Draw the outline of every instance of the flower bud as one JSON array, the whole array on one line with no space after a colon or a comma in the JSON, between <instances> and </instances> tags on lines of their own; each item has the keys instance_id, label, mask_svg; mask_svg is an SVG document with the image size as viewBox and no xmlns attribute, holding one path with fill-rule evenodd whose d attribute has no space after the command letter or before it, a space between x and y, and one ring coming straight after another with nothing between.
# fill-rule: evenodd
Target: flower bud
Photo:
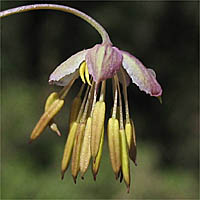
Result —
<instances>
[{"instance_id":1,"label":"flower bud","mask_svg":"<svg viewBox=\"0 0 200 200\"><path fill-rule=\"evenodd\" d=\"M110 118L108 122L108 141L110 156L110 158L113 170L115 174L117 180L121 166L121 157L120 152L121 154L120 148L121 150L120 143L119 127L119 123L118 120L114 118Z\"/></svg>"},{"instance_id":2,"label":"flower bud","mask_svg":"<svg viewBox=\"0 0 200 200\"><path fill-rule=\"evenodd\" d=\"M102 132L104 126L105 114L105 102L99 101L97 102L96 102L92 116L92 127L91 144L91 151L93 159L95 160L96 157L99 150L100 143Z\"/></svg>"}]
</instances>

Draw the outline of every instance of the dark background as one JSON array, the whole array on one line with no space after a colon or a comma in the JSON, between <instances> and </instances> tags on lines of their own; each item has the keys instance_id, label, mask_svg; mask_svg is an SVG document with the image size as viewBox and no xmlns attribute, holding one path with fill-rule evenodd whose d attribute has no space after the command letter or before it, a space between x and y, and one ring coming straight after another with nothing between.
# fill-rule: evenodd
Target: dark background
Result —
<instances>
[{"instance_id":1,"label":"dark background","mask_svg":"<svg viewBox=\"0 0 200 200\"><path fill-rule=\"evenodd\" d=\"M43 111L46 97L53 91L61 89L55 86L49 86L47 81L50 74L59 64L78 51L102 42L96 31L89 25L75 16L57 11L40 10L11 16L1 19L1 198L55 199L96 198L142 198L159 199L164 198L197 199L199 194L199 123L199 62L198 58L199 32L199 7L198 2L115 2L82 2L62 1L56 2L52 1L49 3L57 3L73 7L87 13L103 25L108 32L114 45L123 50L128 51L142 61L145 65L154 69L157 74L157 78L163 89L162 106L157 99L147 95L132 84L128 88L131 113L136 128L138 155L138 164L136 168L131 162L131 171L132 177L131 192L127 196L125 185L116 182L110 164L107 141L104 146L102 162L96 183L93 180L90 168L83 182L78 176L78 183L74 185L69 169L63 182L60 178L60 166L68 125L68 116L71 102L81 84L80 79L69 94L64 108L56 118L63 135L58 137L48 129L43 133L39 139L29 146L28 139L33 128ZM25 2L3 1L1 5L1 10L38 2L30 1ZM108 112L112 96L109 89L106 96Z\"/></svg>"}]
</instances>

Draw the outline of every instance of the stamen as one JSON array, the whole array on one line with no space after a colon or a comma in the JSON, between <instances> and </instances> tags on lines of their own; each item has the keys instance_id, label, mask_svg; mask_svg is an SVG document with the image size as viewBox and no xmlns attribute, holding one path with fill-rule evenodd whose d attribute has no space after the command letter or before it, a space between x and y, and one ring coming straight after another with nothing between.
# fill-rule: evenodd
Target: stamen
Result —
<instances>
[{"instance_id":1,"label":"stamen","mask_svg":"<svg viewBox=\"0 0 200 200\"><path fill-rule=\"evenodd\" d=\"M85 106L83 114L81 120L81 122L84 122L86 120L88 109L89 111L89 104L92 97L92 92L94 87L94 83L93 83L91 88L90 89L87 100ZM89 89L89 86L88 87Z\"/></svg>"},{"instance_id":2,"label":"stamen","mask_svg":"<svg viewBox=\"0 0 200 200\"><path fill-rule=\"evenodd\" d=\"M88 86L84 97L83 101L81 105L80 112L79 110L78 116L76 121L79 123L83 113L85 104L87 99L88 94L90 87Z\"/></svg>"},{"instance_id":3,"label":"stamen","mask_svg":"<svg viewBox=\"0 0 200 200\"><path fill-rule=\"evenodd\" d=\"M92 85L90 81L89 75L88 68L87 64L85 64L85 77L87 82L91 87Z\"/></svg>"},{"instance_id":4,"label":"stamen","mask_svg":"<svg viewBox=\"0 0 200 200\"><path fill-rule=\"evenodd\" d=\"M92 105L91 112L90 111L90 116L91 118L94 110L94 109L96 101L97 95L97 91L98 85L99 84L95 83L94 93Z\"/></svg>"},{"instance_id":5,"label":"stamen","mask_svg":"<svg viewBox=\"0 0 200 200\"><path fill-rule=\"evenodd\" d=\"M100 96L99 101L104 101L105 95L106 84L106 80L105 80L102 82Z\"/></svg>"},{"instance_id":6,"label":"stamen","mask_svg":"<svg viewBox=\"0 0 200 200\"><path fill-rule=\"evenodd\" d=\"M74 99L71 105L71 107L69 119L69 124L71 128L72 122L76 121L78 113L80 109L82 99L81 101L81 99L82 93L85 86L85 84L82 84L80 91L79 90L78 94Z\"/></svg>"},{"instance_id":7,"label":"stamen","mask_svg":"<svg viewBox=\"0 0 200 200\"><path fill-rule=\"evenodd\" d=\"M123 116L122 103L122 99L120 89L119 83L117 75L114 76L117 86L119 95L119 102L120 112L119 110L120 118L120 130L124 130L123 120Z\"/></svg>"},{"instance_id":8,"label":"stamen","mask_svg":"<svg viewBox=\"0 0 200 200\"><path fill-rule=\"evenodd\" d=\"M64 87L59 93L59 95L60 99L64 99L68 93L73 84L76 79L76 77L74 77L69 83L69 84Z\"/></svg>"},{"instance_id":9,"label":"stamen","mask_svg":"<svg viewBox=\"0 0 200 200\"><path fill-rule=\"evenodd\" d=\"M112 114L112 118L116 118L117 112L117 101L118 97L117 88L115 80L113 80L113 83L112 81L114 92L113 91L114 97L114 102Z\"/></svg>"},{"instance_id":10,"label":"stamen","mask_svg":"<svg viewBox=\"0 0 200 200\"><path fill-rule=\"evenodd\" d=\"M84 75L86 66L86 62L84 62L86 61L82 62L79 69L79 73L81 78L83 82L84 83L85 83L85 79Z\"/></svg>"},{"instance_id":11,"label":"stamen","mask_svg":"<svg viewBox=\"0 0 200 200\"><path fill-rule=\"evenodd\" d=\"M126 78L123 70L121 69L120 69L122 76L123 82L122 86L123 85L124 100L125 104L125 109L126 119L126 123L130 123L129 108L128 104L127 89Z\"/></svg>"}]
</instances>

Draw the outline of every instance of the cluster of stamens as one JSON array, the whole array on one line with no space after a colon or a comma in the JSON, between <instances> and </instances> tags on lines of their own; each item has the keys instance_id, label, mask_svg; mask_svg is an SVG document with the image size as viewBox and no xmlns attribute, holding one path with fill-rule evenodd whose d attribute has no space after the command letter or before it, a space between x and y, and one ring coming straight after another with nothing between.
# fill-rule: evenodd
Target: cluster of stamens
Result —
<instances>
[{"instance_id":1,"label":"cluster of stamens","mask_svg":"<svg viewBox=\"0 0 200 200\"><path fill-rule=\"evenodd\" d=\"M104 128L106 105L105 106L106 79L100 83L95 83L89 75L86 62L84 61L80 66L79 73L83 83L88 83L88 85L84 84L81 87L77 95L72 102L69 120L69 131L64 150L61 168L62 180L64 177L64 173L68 168L71 160L71 171L75 184L79 171L82 179L83 179L91 161L92 164L92 170L94 179L95 181L99 169L103 146L104 138ZM129 192L130 182L130 170L129 157L136 165L136 143L134 126L129 116L129 112L125 72L121 70L122 77L120 81L117 72L112 78L113 100L112 116L109 118L107 128L108 143L111 163L116 179L120 178L120 182L124 179ZM58 93L52 93L47 99L45 107L45 111L31 134L31 141L38 137L47 125L60 136L61 134L52 118L61 110L64 103L64 99L76 79L72 79L67 86L66 86ZM123 119L123 103L125 104L125 122ZM122 97L120 83L121 80L122 81L122 88L124 100L123 102Z\"/></svg>"}]
</instances>

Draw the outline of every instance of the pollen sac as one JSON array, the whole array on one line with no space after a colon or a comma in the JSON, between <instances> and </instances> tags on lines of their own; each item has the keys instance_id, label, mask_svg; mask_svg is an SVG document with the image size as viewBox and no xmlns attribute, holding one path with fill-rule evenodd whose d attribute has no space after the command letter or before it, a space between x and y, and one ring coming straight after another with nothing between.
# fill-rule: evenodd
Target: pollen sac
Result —
<instances>
[{"instance_id":1,"label":"pollen sac","mask_svg":"<svg viewBox=\"0 0 200 200\"><path fill-rule=\"evenodd\" d=\"M120 130L119 132L120 132L121 148L121 154L122 170L123 176L125 183L127 187L127 192L129 192L130 186L130 170L129 161L128 146L126 138L126 135L124 130Z\"/></svg>"},{"instance_id":2,"label":"pollen sac","mask_svg":"<svg viewBox=\"0 0 200 200\"><path fill-rule=\"evenodd\" d=\"M96 180L96 177L99 170L101 158L102 156L103 147L104 139L104 129L103 127L101 138L99 149L99 150L98 152L95 160L93 160L92 167L92 169L94 180Z\"/></svg>"},{"instance_id":3,"label":"pollen sac","mask_svg":"<svg viewBox=\"0 0 200 200\"><path fill-rule=\"evenodd\" d=\"M59 96L57 92L54 92L50 94L46 101L45 106L45 111L49 108L52 103L59 98ZM58 136L61 136L61 134L56 124L53 120L54 119L52 119L49 124L50 129L55 132L56 132Z\"/></svg>"},{"instance_id":4,"label":"pollen sac","mask_svg":"<svg viewBox=\"0 0 200 200\"><path fill-rule=\"evenodd\" d=\"M76 183L76 179L80 168L80 154L82 143L83 138L85 129L85 123L81 123L83 122L79 123L78 127L77 127L75 139L73 148L72 159L71 167L72 175L74 179L75 184Z\"/></svg>"},{"instance_id":5,"label":"pollen sac","mask_svg":"<svg viewBox=\"0 0 200 200\"><path fill-rule=\"evenodd\" d=\"M131 121L126 123L125 126L125 130L127 141L129 152L129 156L131 160L136 164L134 165L137 165L136 160L136 153L137 155L136 146L136 141L135 130L134 125L132 119Z\"/></svg>"},{"instance_id":6,"label":"pollen sac","mask_svg":"<svg viewBox=\"0 0 200 200\"><path fill-rule=\"evenodd\" d=\"M71 124L76 121L78 115L79 109L80 111L81 102L81 98L82 97L78 96L76 97L75 97L72 103L70 112L69 123L69 124L71 128Z\"/></svg>"},{"instance_id":7,"label":"pollen sac","mask_svg":"<svg viewBox=\"0 0 200 200\"><path fill-rule=\"evenodd\" d=\"M71 157L72 151L74 144L75 137L77 128L78 127L78 123L77 122L73 122L70 129L67 140L65 146L63 156L61 168L62 179L64 178L64 174L67 169L68 168Z\"/></svg>"},{"instance_id":8,"label":"pollen sac","mask_svg":"<svg viewBox=\"0 0 200 200\"><path fill-rule=\"evenodd\" d=\"M108 141L110 156L110 158L113 170L115 174L116 179L118 179L119 173L121 166L121 152L120 141L119 128L119 124L118 120L114 118L110 118L108 122L108 130L107 128L108 134Z\"/></svg>"},{"instance_id":9,"label":"pollen sac","mask_svg":"<svg viewBox=\"0 0 200 200\"><path fill-rule=\"evenodd\" d=\"M30 141L34 140L38 137L40 136L40 135L46 127L51 121L56 114L60 111L64 104L64 100L58 99L57 99L51 104L50 105L47 110L45 110L44 114L43 114L33 130L31 134Z\"/></svg>"},{"instance_id":10,"label":"pollen sac","mask_svg":"<svg viewBox=\"0 0 200 200\"><path fill-rule=\"evenodd\" d=\"M123 57L121 53L118 48L111 46L113 45L107 44L97 44L92 48L87 51L86 56L86 61L88 68L89 74L91 74L93 78L94 81L98 83L103 80L105 80L109 78L112 78L114 75L120 68L122 64L122 59Z\"/></svg>"},{"instance_id":11,"label":"pollen sac","mask_svg":"<svg viewBox=\"0 0 200 200\"><path fill-rule=\"evenodd\" d=\"M97 101L99 102L96 102L92 116L92 127L91 144L91 151L93 159L95 160L96 157L99 150L100 142L102 134L103 126L104 128L105 112L105 102L101 101Z\"/></svg>"},{"instance_id":12,"label":"pollen sac","mask_svg":"<svg viewBox=\"0 0 200 200\"><path fill-rule=\"evenodd\" d=\"M90 146L91 136L91 126L92 120L90 116L87 120L83 141L81 149L80 158L80 168L81 176L83 177L85 173L88 168L91 156L91 150Z\"/></svg>"}]
</instances>

